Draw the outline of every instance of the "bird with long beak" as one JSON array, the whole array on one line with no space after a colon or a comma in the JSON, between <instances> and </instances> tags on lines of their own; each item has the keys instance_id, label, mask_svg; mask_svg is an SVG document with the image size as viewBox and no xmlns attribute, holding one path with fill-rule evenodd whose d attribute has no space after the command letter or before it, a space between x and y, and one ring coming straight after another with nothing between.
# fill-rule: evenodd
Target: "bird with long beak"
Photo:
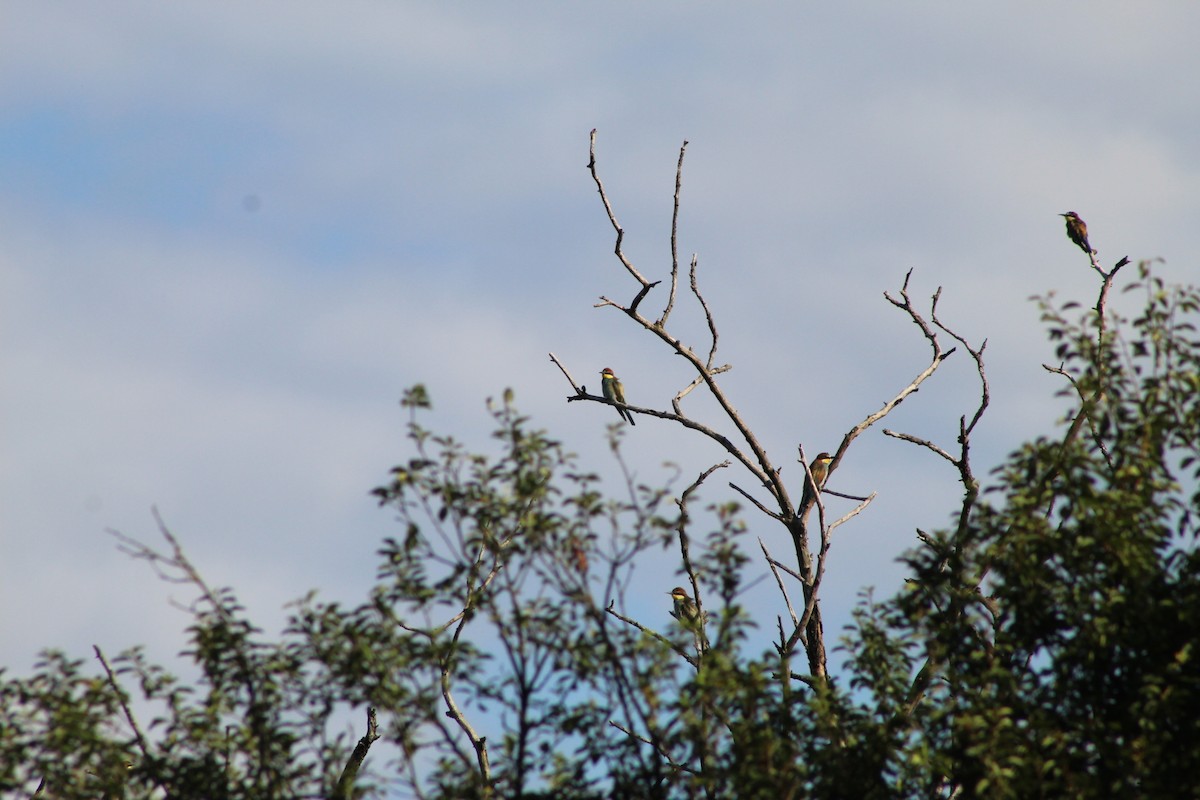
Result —
<instances>
[{"instance_id":1,"label":"bird with long beak","mask_svg":"<svg viewBox=\"0 0 1200 800\"><path fill-rule=\"evenodd\" d=\"M1067 233L1070 240L1082 249L1086 253L1090 255L1094 252L1089 243L1087 227L1086 223L1073 211L1059 214L1065 219Z\"/></svg>"},{"instance_id":2,"label":"bird with long beak","mask_svg":"<svg viewBox=\"0 0 1200 800\"><path fill-rule=\"evenodd\" d=\"M631 414L625 406L626 402L622 383L615 375L611 368L606 367L601 372L603 397L616 405L617 412L621 418L628 421L631 426L636 424Z\"/></svg>"},{"instance_id":3,"label":"bird with long beak","mask_svg":"<svg viewBox=\"0 0 1200 800\"><path fill-rule=\"evenodd\" d=\"M700 622L700 612L696 603L682 587L676 587L669 592L674 602L673 616L686 626L690 628L694 627Z\"/></svg>"},{"instance_id":4,"label":"bird with long beak","mask_svg":"<svg viewBox=\"0 0 1200 800\"><path fill-rule=\"evenodd\" d=\"M801 510L806 507L811 499L815 498L814 483L816 492L821 492L828 477L828 471L833 459L829 453L823 451L816 456L809 466L809 471L812 477L810 482L806 475L804 490L800 506Z\"/></svg>"},{"instance_id":5,"label":"bird with long beak","mask_svg":"<svg viewBox=\"0 0 1200 800\"><path fill-rule=\"evenodd\" d=\"M669 593L673 600L673 609L671 613L683 626L694 634L703 649L708 649L708 640L704 633L704 617L697 604L682 587L675 587Z\"/></svg>"}]
</instances>

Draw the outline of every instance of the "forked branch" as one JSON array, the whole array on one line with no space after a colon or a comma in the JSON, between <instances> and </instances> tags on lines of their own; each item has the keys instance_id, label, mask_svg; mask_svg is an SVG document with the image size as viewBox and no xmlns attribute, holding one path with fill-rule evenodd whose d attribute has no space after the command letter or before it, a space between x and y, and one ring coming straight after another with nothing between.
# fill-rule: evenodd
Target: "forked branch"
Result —
<instances>
[{"instance_id":1,"label":"forked branch","mask_svg":"<svg viewBox=\"0 0 1200 800\"><path fill-rule=\"evenodd\" d=\"M804 598L804 612L793 609L784 591L793 623L798 626L791 642L804 641L813 677L819 680L824 674L825 655L818 592L830 546L830 531L863 510L874 495L858 499L861 505L830 527L824 524L824 508L819 498L815 503L820 521L821 541L815 565L809 554L807 516L813 503L803 502L804 508L795 508L780 474L764 448L726 394L716 377L732 367L715 362L720 333L713 312L700 288L697 256L692 258L689 273L689 288L704 316L710 340L703 356L665 328L675 306L679 285L678 231L683 163L687 142L680 148L677 164L671 231L670 290L659 319L653 320L639 312L639 305L654 284L635 268L622 250L624 231L618 222L598 171L595 152L596 130L590 134L588 168L617 237L614 251L625 270L638 282L638 293L628 306L602 295L596 307L611 307L621 312L690 363L695 376L671 398L671 412L625 404L629 412L675 422L713 440L754 476L771 498L762 503L748 491L731 482L732 488L752 503L756 508L787 527L796 548L799 571L782 568L790 574L801 576ZM922 386L957 348L944 349L939 339L939 330L967 347L982 369L982 347L973 351L966 342L936 318L938 294L934 294L930 323L909 298L910 269L897 298L885 292L886 300L907 314L928 342L933 353L929 364L879 409L865 417L846 432L827 470L832 474L856 438L882 419ZM721 408L722 417L736 429L736 435L726 436L713 426L691 419L682 406L685 398L702 385ZM608 403L607 399L592 395L572 378L568 370L551 354L573 389L568 401L584 400ZM987 406L986 384L983 402L970 421L960 419L960 439L965 442ZM768 556L768 562L782 588L780 565ZM801 459L806 479L811 480L809 467ZM686 539L681 537L682 551L687 562ZM959 459L960 470L967 470L965 459ZM941 451L945 459L954 460L947 451ZM696 588L690 565L687 570Z\"/></svg>"}]
</instances>

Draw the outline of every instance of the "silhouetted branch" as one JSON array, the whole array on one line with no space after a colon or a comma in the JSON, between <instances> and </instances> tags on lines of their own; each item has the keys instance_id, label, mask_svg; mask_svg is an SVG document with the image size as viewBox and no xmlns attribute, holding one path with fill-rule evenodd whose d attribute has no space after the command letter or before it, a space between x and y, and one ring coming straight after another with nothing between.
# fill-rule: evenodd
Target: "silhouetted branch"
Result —
<instances>
[{"instance_id":1,"label":"silhouetted branch","mask_svg":"<svg viewBox=\"0 0 1200 800\"><path fill-rule=\"evenodd\" d=\"M610 615L659 641L680 655L694 667L698 666L698 660L682 648L664 636L615 610L615 601L611 601L604 611Z\"/></svg>"}]
</instances>

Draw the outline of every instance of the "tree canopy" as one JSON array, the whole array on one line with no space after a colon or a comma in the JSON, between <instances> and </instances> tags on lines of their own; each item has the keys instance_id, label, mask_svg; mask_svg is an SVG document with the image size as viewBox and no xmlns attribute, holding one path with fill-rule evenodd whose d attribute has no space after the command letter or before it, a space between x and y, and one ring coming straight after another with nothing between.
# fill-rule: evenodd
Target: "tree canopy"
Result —
<instances>
[{"instance_id":1,"label":"tree canopy","mask_svg":"<svg viewBox=\"0 0 1200 800\"><path fill-rule=\"evenodd\" d=\"M267 636L249 617L232 589L211 587L160 519L161 545L117 535L131 556L195 590L186 653L201 677L186 683L136 650L89 660L46 651L29 677L0 673L0 788L14 796L244 798L399 796L429 797L866 798L1182 797L1200 795L1200 557L1196 549L1200 428L1200 291L1163 283L1149 262L1102 267L1095 251L1080 245L1099 284L1094 305L1037 299L1069 412L1048 435L1020 444L983 480L971 462L971 435L990 403L984 351L938 319L936 292L926 313L910 299L908 282L886 301L913 322L930 347L930 360L879 409L867 412L824 460L797 450L804 480L784 483L774 443L761 442L720 383L717 324L701 292L695 258L683 283L672 226L672 266L657 317L641 311L656 287L622 252L623 232L596 168L594 134L590 171L616 236L615 256L637 285L629 303L601 300L690 364L696 375L665 408L637 407L611 391L591 393L551 354L572 389L567 401L616 405L623 417L654 416L711 439L729 460L694 466L695 479L681 491L635 484L606 495L596 472L519 411L512 390L490 404L495 451L485 455L422 422L432 400L419 384L404 395L410 449L373 494L398 518L396 535L382 542L374 584L352 608L304 596L281 633ZM841 643L845 665L831 672L819 594L838 528L871 509L869 495L838 520L826 513L825 480L863 435L960 350L976 366L980 400L960 419L954 448L890 429L883 433L912 444L911 459L944 459L958 472L962 498L945 529L916 532L904 586L881 600L865 592ZM624 602L640 560L663 547L678 553L683 579L668 628L656 627ZM685 346L670 330L672 310L689 296L702 311L712 333L707 353ZM779 606L771 619L741 603L748 576L765 563L778 586ZM697 490L719 471L734 475L726 499L696 514ZM795 551L783 557L747 535L764 524L785 529ZM1139 315L1127 320L1108 310L1109 295L1117 288L1145 295ZM686 407L693 390L715 398L720 419L695 419ZM626 423L615 421L609 434L619 462ZM364 731L358 742L344 732L350 719ZM684 155L681 147L676 184L677 213ZM774 630L769 649L755 630Z\"/></svg>"}]
</instances>

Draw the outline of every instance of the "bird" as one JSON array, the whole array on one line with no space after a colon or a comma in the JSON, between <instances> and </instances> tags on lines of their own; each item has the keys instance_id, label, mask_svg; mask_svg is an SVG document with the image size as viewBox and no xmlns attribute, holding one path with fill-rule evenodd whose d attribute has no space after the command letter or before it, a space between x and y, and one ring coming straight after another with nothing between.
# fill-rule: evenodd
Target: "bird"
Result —
<instances>
[{"instance_id":1,"label":"bird","mask_svg":"<svg viewBox=\"0 0 1200 800\"><path fill-rule=\"evenodd\" d=\"M608 400L616 404L618 414L632 425L636 424L631 414L625 406L625 398L623 386L610 367L606 367L601 372L603 396Z\"/></svg>"},{"instance_id":2,"label":"bird","mask_svg":"<svg viewBox=\"0 0 1200 800\"><path fill-rule=\"evenodd\" d=\"M812 476L811 483L806 476L805 485L800 508L805 508L814 496L812 489L814 482L818 492L822 489L828 477L828 470L833 459L829 453L821 451L808 466Z\"/></svg>"},{"instance_id":3,"label":"bird","mask_svg":"<svg viewBox=\"0 0 1200 800\"><path fill-rule=\"evenodd\" d=\"M696 603L682 587L676 587L669 592L673 600L673 609L671 613L682 625L696 635L703 648L708 648L708 641L703 631L704 619L707 615L702 613Z\"/></svg>"},{"instance_id":4,"label":"bird","mask_svg":"<svg viewBox=\"0 0 1200 800\"><path fill-rule=\"evenodd\" d=\"M1091 247L1088 240L1087 225L1074 211L1071 211L1060 214L1065 220L1067 233L1071 241L1077 245L1088 254L1091 255L1094 251Z\"/></svg>"},{"instance_id":5,"label":"bird","mask_svg":"<svg viewBox=\"0 0 1200 800\"><path fill-rule=\"evenodd\" d=\"M695 627L700 621L700 612L697 605L682 587L676 587L668 593L674 601L674 608L671 614L687 627Z\"/></svg>"}]
</instances>

